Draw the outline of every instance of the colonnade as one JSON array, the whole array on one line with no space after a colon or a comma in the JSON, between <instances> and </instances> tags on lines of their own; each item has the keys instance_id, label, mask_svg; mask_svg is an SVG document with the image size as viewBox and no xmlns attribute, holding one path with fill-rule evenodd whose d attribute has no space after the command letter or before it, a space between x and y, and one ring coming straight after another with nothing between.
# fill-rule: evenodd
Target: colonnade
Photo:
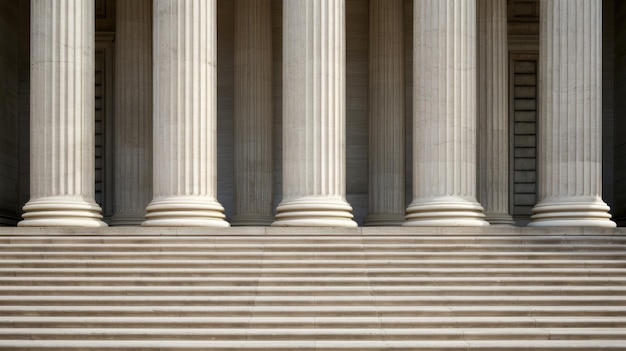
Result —
<instances>
[{"instance_id":1,"label":"colonnade","mask_svg":"<svg viewBox=\"0 0 626 351\"><path fill-rule=\"evenodd\" d=\"M506 0L414 0L413 61L403 62L403 0L370 0L369 107L369 212L366 225L445 226L481 226L512 223L508 213L508 169ZM136 0L117 2L116 79L116 147L114 224L154 226L229 226L216 196L216 154L217 89L216 0ZM272 49L270 0L235 0L235 213L232 224L290 226L357 226L346 198L345 37L345 0L283 0L283 198L272 217ZM93 110L94 2L83 0L32 0L31 7L31 195L20 226L104 226L100 209L93 199L94 185ZM601 47L601 0L541 0L539 195L531 226L614 226L601 195ZM406 210L404 194L404 66L413 65L413 199Z\"/></svg>"}]
</instances>

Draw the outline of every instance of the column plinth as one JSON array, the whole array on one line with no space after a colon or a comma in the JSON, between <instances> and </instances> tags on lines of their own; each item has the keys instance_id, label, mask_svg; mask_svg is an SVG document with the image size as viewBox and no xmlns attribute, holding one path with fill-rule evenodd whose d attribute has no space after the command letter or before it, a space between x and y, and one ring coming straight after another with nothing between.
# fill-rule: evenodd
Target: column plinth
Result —
<instances>
[{"instance_id":1,"label":"column plinth","mask_svg":"<svg viewBox=\"0 0 626 351\"><path fill-rule=\"evenodd\" d=\"M115 181L114 212L110 225L121 226L138 226L145 220L145 210L152 197L152 54L152 0L133 0L131 1L120 1L116 9L116 23L115 118Z\"/></svg>"},{"instance_id":2,"label":"column plinth","mask_svg":"<svg viewBox=\"0 0 626 351\"><path fill-rule=\"evenodd\" d=\"M153 123L154 165L154 196L146 210L146 219L142 226L207 226L228 227L222 208L216 198L217 177L216 156L217 143L216 130L217 125L216 80L216 0L153 0L154 40L154 119Z\"/></svg>"},{"instance_id":3,"label":"column plinth","mask_svg":"<svg viewBox=\"0 0 626 351\"><path fill-rule=\"evenodd\" d=\"M399 226L405 221L405 162L404 83L404 59L403 0L388 0L382 1L374 0L369 3L370 42L369 63L370 70L369 81L369 212L364 221L365 226Z\"/></svg>"},{"instance_id":4,"label":"column plinth","mask_svg":"<svg viewBox=\"0 0 626 351\"><path fill-rule=\"evenodd\" d=\"M231 225L242 226L269 226L275 220L272 214L273 194L272 129L272 53L271 0L235 0L235 44L234 135L235 213L231 220Z\"/></svg>"},{"instance_id":5,"label":"column plinth","mask_svg":"<svg viewBox=\"0 0 626 351\"><path fill-rule=\"evenodd\" d=\"M540 43L540 88L538 154L539 170L539 201L533 209L530 226L583 226L616 227L615 223L610 220L609 208L601 197L602 106L601 101L602 54L602 14L601 1L574 0L541 0Z\"/></svg>"},{"instance_id":6,"label":"column plinth","mask_svg":"<svg viewBox=\"0 0 626 351\"><path fill-rule=\"evenodd\" d=\"M30 107L31 115L30 146L31 152L30 173L31 181L30 186L31 198L24 207L23 221L19 222L18 226L68 226L101 227L106 225L102 220L101 209L94 200L95 177L94 130L94 5L92 1L70 0L32 0L31 5L31 76Z\"/></svg>"},{"instance_id":7,"label":"column plinth","mask_svg":"<svg viewBox=\"0 0 626 351\"><path fill-rule=\"evenodd\" d=\"M413 200L407 209L405 226L488 226L481 206L476 200L476 9L474 1L456 0L425 0L414 3L414 64L413 153L414 157L413 168Z\"/></svg>"},{"instance_id":8,"label":"column plinth","mask_svg":"<svg viewBox=\"0 0 626 351\"><path fill-rule=\"evenodd\" d=\"M278 207L274 226L330 226L355 227L351 207L345 199L345 18L345 5L343 0L284 0L283 5L283 26L284 30L283 71L283 200Z\"/></svg>"},{"instance_id":9,"label":"column plinth","mask_svg":"<svg viewBox=\"0 0 626 351\"><path fill-rule=\"evenodd\" d=\"M509 162L508 81L507 9L507 0L477 0L478 20L478 142L478 192L478 199L484 209L487 221L492 225L513 225L514 222L509 214Z\"/></svg>"}]
</instances>

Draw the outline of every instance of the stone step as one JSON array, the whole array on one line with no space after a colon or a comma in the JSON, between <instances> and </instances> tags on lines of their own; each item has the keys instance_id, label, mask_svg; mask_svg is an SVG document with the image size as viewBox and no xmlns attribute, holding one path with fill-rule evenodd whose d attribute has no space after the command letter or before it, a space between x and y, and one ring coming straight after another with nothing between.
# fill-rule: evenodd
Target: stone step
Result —
<instances>
[{"instance_id":1,"label":"stone step","mask_svg":"<svg viewBox=\"0 0 626 351\"><path fill-rule=\"evenodd\" d=\"M47 317L0 316L0 328L133 328L449 328L453 327L468 328L583 328L587 327L602 328L626 328L626 317L600 316L589 317L584 315L571 317L539 316L469 316L450 317L444 316L394 317L388 317L384 316L347 318L342 316L338 317L316 317L312 316L300 317L283 316L277 317L234 317L230 316L224 317L127 317L123 316Z\"/></svg>"},{"instance_id":2,"label":"stone step","mask_svg":"<svg viewBox=\"0 0 626 351\"><path fill-rule=\"evenodd\" d=\"M283 349L348 350L472 350L625 350L626 341L626 236L533 235L447 236L296 236L0 236L0 350L152 350L279 350Z\"/></svg>"},{"instance_id":3,"label":"stone step","mask_svg":"<svg viewBox=\"0 0 626 351\"><path fill-rule=\"evenodd\" d=\"M597 339L612 340L625 340L626 328L463 328L349 328L327 329L305 328L283 328L278 335L275 329L249 328L217 328L213 329L199 328L47 328L30 328L26 329L8 328L0 328L0 340L12 339L17 340L39 340L43 339L54 340L206 340L352 340L468 340L573 340Z\"/></svg>"},{"instance_id":4,"label":"stone step","mask_svg":"<svg viewBox=\"0 0 626 351\"><path fill-rule=\"evenodd\" d=\"M354 276L365 277L498 277L626 277L626 268L591 268L571 267L549 268L528 268L522 265L520 266L503 268L495 267L488 268L474 267L435 268L407 267L402 268L392 267L383 268L377 267L362 267L352 267L348 266L335 268L313 267L300 268L294 267L283 267L241 268L237 267L225 268L181 268L159 267L136 268L128 267L100 268L70 268L64 267L58 268L8 268L0 267L0 277L7 277L229 277L233 276L242 277L348 277Z\"/></svg>"},{"instance_id":5,"label":"stone step","mask_svg":"<svg viewBox=\"0 0 626 351\"><path fill-rule=\"evenodd\" d=\"M296 276L284 277L268 276L265 271L261 270L254 276L238 276L234 274L230 276L218 277L118 277L92 275L87 277L46 276L24 277L0 277L0 286L38 286L42 285L55 286L88 286L95 285L118 286L256 286L299 286L349 286L358 285L385 286L408 285L422 285L427 284L436 286L457 285L487 286L492 285L500 286L517 285L542 286L568 286L573 285L596 286L615 286L626 285L626 277L578 276L542 276L536 277L528 276L506 277L490 276L442 277L434 275L423 277L393 277L360 275L339 277L333 276Z\"/></svg>"},{"instance_id":6,"label":"stone step","mask_svg":"<svg viewBox=\"0 0 626 351\"><path fill-rule=\"evenodd\" d=\"M50 251L61 252L123 252L127 253L150 252L210 252L221 251L234 252L238 251L253 252L369 252L377 251L388 252L400 251L441 252L481 251L486 252L518 252L551 251L561 252L580 251L586 252L593 251L624 251L625 246L612 244L580 244L576 243L554 244L521 244L517 243L507 244L417 244L364 244L360 243L348 244L223 244L180 244L176 243L160 244L125 244L93 243L91 244L0 244L0 252L14 251L27 252L46 252Z\"/></svg>"},{"instance_id":7,"label":"stone step","mask_svg":"<svg viewBox=\"0 0 626 351\"><path fill-rule=\"evenodd\" d=\"M440 295L489 295L493 296L510 295L621 295L626 296L626 286L532 286L522 285L500 286L481 286L461 285L435 286L429 285L415 286L411 285L385 286L372 286L368 285L354 286L209 286L104 286L0 286L0 295L141 295L151 296L168 295L200 296L239 295L310 295L314 296L347 295L353 296L364 295L409 295L414 296L435 294Z\"/></svg>"},{"instance_id":8,"label":"stone step","mask_svg":"<svg viewBox=\"0 0 626 351\"><path fill-rule=\"evenodd\" d=\"M474 350L504 351L527 350L564 350L587 351L624 351L624 340L474 340L467 340L463 341L449 340L408 341L398 340L381 341L377 340L348 341L342 340L317 340L277 341L243 340L231 341L199 340L195 341L179 340L32 340L0 340L0 350L27 351L74 350L106 351L117 350L150 350L161 351L170 350L203 351L207 350L218 351L250 350L263 351L297 350L301 351L338 350L380 351L387 350L404 350L425 351L439 350L443 351Z\"/></svg>"},{"instance_id":9,"label":"stone step","mask_svg":"<svg viewBox=\"0 0 626 351\"><path fill-rule=\"evenodd\" d=\"M25 261L42 260L127 260L130 255L135 260L199 261L208 260L260 260L269 261L292 260L297 261L320 260L353 260L357 259L369 261L374 260L626 260L626 251L580 251L558 252L552 251L508 252L471 251L455 252L403 251L386 252L370 251L364 252L336 251L326 252L292 251L287 252L281 251L266 252L262 251L218 251L198 252L194 251L158 252L108 252L104 251L98 252L81 253L73 252L56 252L52 251L40 252L33 252L5 251L0 253L0 260L12 261L17 260Z\"/></svg>"},{"instance_id":10,"label":"stone step","mask_svg":"<svg viewBox=\"0 0 626 351\"><path fill-rule=\"evenodd\" d=\"M305 295L238 295L234 296L228 295L207 296L189 295L185 296L177 295L162 296L146 295L78 295L68 294L64 295L0 295L0 306L30 306L45 305L68 306L218 306L373 306L431 306L435 305L456 306L488 305L497 306L522 306L526 305L545 306L626 306L626 297L619 295L496 295L421 295L417 296L405 295L401 296L387 295L374 296L370 295L319 296Z\"/></svg>"},{"instance_id":11,"label":"stone step","mask_svg":"<svg viewBox=\"0 0 626 351\"><path fill-rule=\"evenodd\" d=\"M95 268L114 267L118 268L131 267L204 268L212 267L231 268L256 268L268 268L301 267L312 268L316 267L351 268L357 267L380 268L388 267L403 268L419 267L424 268L465 268L470 267L483 268L523 267L530 268L626 268L626 259L607 260L601 259L558 259L550 260L486 259L473 259L469 260L457 259L434 259L430 260L418 259L411 260L401 259L394 260L380 259L322 259L298 260L232 259L215 260L207 259L188 260L146 259L121 259L117 260L95 259L76 260L68 259L48 259L0 260L0 266L18 268L65 268L86 267Z\"/></svg>"},{"instance_id":12,"label":"stone step","mask_svg":"<svg viewBox=\"0 0 626 351\"><path fill-rule=\"evenodd\" d=\"M626 316L626 306L541 306L527 305L509 306L487 305L457 306L434 305L426 306L374 306L370 305L352 306L293 306L285 305L263 306L111 306L40 306L0 306L0 316L57 317L94 317L98 316L135 317L287 317L344 317L349 318L372 317L439 317L503 316L514 317L528 316L537 317L566 317L594 317L611 316L615 317Z\"/></svg>"},{"instance_id":13,"label":"stone step","mask_svg":"<svg viewBox=\"0 0 626 351\"><path fill-rule=\"evenodd\" d=\"M30 236L26 235L14 236L6 236L0 235L0 244L43 244L47 245L70 244L154 244L168 245L171 243L179 245L183 244L192 245L202 244L207 245L244 244L261 246L267 244L295 244L305 246L311 244L328 244L332 245L347 244L419 245L432 244L497 244L516 245L532 244L536 245L561 244L599 244L626 245L626 235L500 235L464 236L447 235L435 236L422 236L410 235L402 236L390 235L368 236L304 236L300 235L260 236L165 236L158 235L146 236L103 236L99 235L89 236L72 235L64 236Z\"/></svg>"}]
</instances>

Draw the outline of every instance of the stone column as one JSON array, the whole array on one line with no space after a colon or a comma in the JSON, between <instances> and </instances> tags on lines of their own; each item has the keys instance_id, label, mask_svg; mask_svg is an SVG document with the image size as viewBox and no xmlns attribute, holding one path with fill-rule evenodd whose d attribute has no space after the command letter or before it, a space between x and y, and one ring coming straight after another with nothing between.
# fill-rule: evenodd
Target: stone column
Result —
<instances>
[{"instance_id":1,"label":"stone column","mask_svg":"<svg viewBox=\"0 0 626 351\"><path fill-rule=\"evenodd\" d=\"M134 0L132 1L120 1L116 8L116 33L115 108L115 185L114 214L111 221L111 225L139 225L144 221L146 207L152 196L152 28L152 0Z\"/></svg>"},{"instance_id":2,"label":"stone column","mask_svg":"<svg viewBox=\"0 0 626 351\"><path fill-rule=\"evenodd\" d=\"M591 226L614 227L615 223L610 220L609 208L602 199L601 155L602 121L601 90L602 62L602 4L600 0L541 0L540 60L539 153L539 201L534 208L530 226Z\"/></svg>"},{"instance_id":3,"label":"stone column","mask_svg":"<svg viewBox=\"0 0 626 351\"><path fill-rule=\"evenodd\" d=\"M271 0L235 0L235 47L234 130L235 214L231 221L231 225L251 225L261 226L270 225L274 219L272 214L273 194L272 129L272 49Z\"/></svg>"},{"instance_id":4,"label":"stone column","mask_svg":"<svg viewBox=\"0 0 626 351\"><path fill-rule=\"evenodd\" d=\"M216 199L216 136L216 80L217 76L216 67L217 52L216 41L216 0L154 0L153 6L154 36L154 125L153 131L154 149L154 198L147 207L146 221L141 225L148 226L214 226L225 227L230 225L224 219L223 208Z\"/></svg>"},{"instance_id":5,"label":"stone column","mask_svg":"<svg viewBox=\"0 0 626 351\"><path fill-rule=\"evenodd\" d=\"M277 210L275 226L334 226L353 227L357 224L352 219L352 209L345 199L345 18L345 0L283 0L283 7L283 96L283 199Z\"/></svg>"},{"instance_id":6,"label":"stone column","mask_svg":"<svg viewBox=\"0 0 626 351\"><path fill-rule=\"evenodd\" d=\"M370 28L369 77L369 212L364 222L365 225L380 226L393 226L403 224L405 215L405 174L404 71L403 0L370 0L369 5Z\"/></svg>"},{"instance_id":7,"label":"stone column","mask_svg":"<svg viewBox=\"0 0 626 351\"><path fill-rule=\"evenodd\" d=\"M83 226L96 227L107 226L102 220L101 209L94 201L95 172L94 137L94 2L79 0L31 0L31 100L30 142L31 153L30 172L31 178L30 199L24 207L24 219L19 226Z\"/></svg>"},{"instance_id":8,"label":"stone column","mask_svg":"<svg viewBox=\"0 0 626 351\"><path fill-rule=\"evenodd\" d=\"M474 0L424 0L414 3L414 84L413 169L414 199L407 209L406 226L485 226L489 224L484 219L483 209L476 200L476 5Z\"/></svg>"},{"instance_id":9,"label":"stone column","mask_svg":"<svg viewBox=\"0 0 626 351\"><path fill-rule=\"evenodd\" d=\"M513 225L514 223L509 213L509 151L508 92L508 57L507 34L507 0L477 0L478 22L478 125L478 200L484 208L487 220L493 225Z\"/></svg>"}]
</instances>

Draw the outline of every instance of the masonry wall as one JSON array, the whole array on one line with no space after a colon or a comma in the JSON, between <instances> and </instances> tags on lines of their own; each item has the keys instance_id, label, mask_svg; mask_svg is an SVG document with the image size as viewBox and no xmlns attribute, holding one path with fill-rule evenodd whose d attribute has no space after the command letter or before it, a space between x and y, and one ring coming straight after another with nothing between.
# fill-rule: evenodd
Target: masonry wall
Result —
<instances>
[{"instance_id":1,"label":"masonry wall","mask_svg":"<svg viewBox=\"0 0 626 351\"><path fill-rule=\"evenodd\" d=\"M615 26L614 30L615 34L614 49L615 60L614 69L614 85L615 89L614 98L614 186L613 211L614 219L622 226L626 225L626 1L615 1L615 15L614 22ZM605 134L611 132L605 130Z\"/></svg>"},{"instance_id":2,"label":"masonry wall","mask_svg":"<svg viewBox=\"0 0 626 351\"><path fill-rule=\"evenodd\" d=\"M614 198L613 170L614 168L614 135L612 131L614 128L614 42L615 35L614 28L614 0L603 0L603 36L602 55L603 59L602 86L602 102L603 154L602 176L603 184L603 199L612 209L615 205Z\"/></svg>"},{"instance_id":3,"label":"masonry wall","mask_svg":"<svg viewBox=\"0 0 626 351\"><path fill-rule=\"evenodd\" d=\"M0 0L0 128L0 225L14 225L19 217L19 200L18 196L19 178L19 140L18 136L19 112L18 84L19 60L18 40L19 32L19 2L8 0Z\"/></svg>"},{"instance_id":4,"label":"masonry wall","mask_svg":"<svg viewBox=\"0 0 626 351\"><path fill-rule=\"evenodd\" d=\"M19 0L19 67L18 95L19 110L18 114L19 124L19 183L19 191L20 217L22 212L21 209L29 199L30 195L30 162L29 158L30 150L30 50L30 0Z\"/></svg>"}]
</instances>

